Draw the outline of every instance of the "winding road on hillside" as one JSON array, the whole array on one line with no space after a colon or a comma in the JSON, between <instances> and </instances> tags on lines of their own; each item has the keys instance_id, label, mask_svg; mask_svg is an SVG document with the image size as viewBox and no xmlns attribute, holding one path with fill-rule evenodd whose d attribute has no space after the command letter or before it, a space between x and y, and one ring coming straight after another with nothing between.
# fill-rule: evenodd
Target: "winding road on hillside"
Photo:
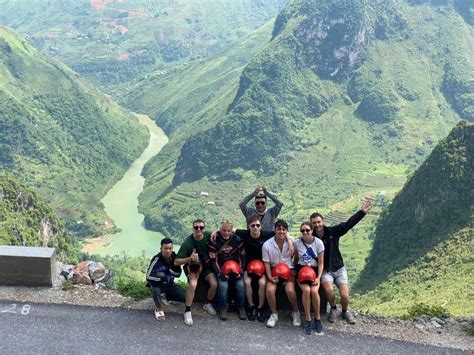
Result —
<instances>
[{"instance_id":1,"label":"winding road on hillside","mask_svg":"<svg viewBox=\"0 0 474 355\"><path fill-rule=\"evenodd\" d=\"M183 324L181 314L168 313L166 322L157 322L150 311L87 307L65 305L33 304L0 302L0 354L23 354L81 354L182 353L252 353L307 354L312 353L353 354L450 354L463 353L460 350L436 347L360 335L355 335L327 329L324 336L305 336L302 330L291 327L289 319L283 318L275 329L270 329L256 322L241 321L232 315L228 321L224 323L215 317L194 317L194 327L188 327Z\"/></svg>"}]
</instances>

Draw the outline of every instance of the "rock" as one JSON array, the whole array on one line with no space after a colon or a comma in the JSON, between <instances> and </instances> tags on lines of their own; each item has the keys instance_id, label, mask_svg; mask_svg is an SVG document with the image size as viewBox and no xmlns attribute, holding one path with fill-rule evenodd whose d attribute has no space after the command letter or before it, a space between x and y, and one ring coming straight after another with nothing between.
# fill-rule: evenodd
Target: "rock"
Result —
<instances>
[{"instance_id":1,"label":"rock","mask_svg":"<svg viewBox=\"0 0 474 355\"><path fill-rule=\"evenodd\" d=\"M93 280L95 284L96 283L102 283L106 282L109 278L110 277L110 273L108 269L104 269L106 270L105 274L101 277Z\"/></svg>"},{"instance_id":2,"label":"rock","mask_svg":"<svg viewBox=\"0 0 474 355\"><path fill-rule=\"evenodd\" d=\"M89 271L88 267L91 262L89 261L85 261L80 263L75 267L73 269L69 274L68 276L68 280L75 284L85 284L89 285L93 283L89 275Z\"/></svg>"},{"instance_id":3,"label":"rock","mask_svg":"<svg viewBox=\"0 0 474 355\"><path fill-rule=\"evenodd\" d=\"M93 261L88 264L89 275L92 280L94 281L103 277L107 272L107 270L102 263Z\"/></svg>"},{"instance_id":4,"label":"rock","mask_svg":"<svg viewBox=\"0 0 474 355\"><path fill-rule=\"evenodd\" d=\"M419 324L415 324L415 326L418 330L423 331L425 331L425 329L423 325Z\"/></svg>"},{"instance_id":5,"label":"rock","mask_svg":"<svg viewBox=\"0 0 474 355\"><path fill-rule=\"evenodd\" d=\"M431 321L434 321L440 325L442 326L446 325L446 321L444 320L442 320L436 317L435 317L431 319L433 320Z\"/></svg>"},{"instance_id":6,"label":"rock","mask_svg":"<svg viewBox=\"0 0 474 355\"><path fill-rule=\"evenodd\" d=\"M429 323L430 328L441 328L441 325L437 322L434 320L433 320L430 322Z\"/></svg>"}]
</instances>

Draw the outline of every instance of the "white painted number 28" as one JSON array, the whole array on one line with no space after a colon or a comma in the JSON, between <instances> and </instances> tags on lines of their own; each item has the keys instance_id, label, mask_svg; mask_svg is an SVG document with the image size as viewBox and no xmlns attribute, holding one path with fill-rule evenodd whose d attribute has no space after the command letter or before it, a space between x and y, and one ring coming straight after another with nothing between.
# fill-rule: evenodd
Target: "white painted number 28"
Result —
<instances>
[{"instance_id":1,"label":"white painted number 28","mask_svg":"<svg viewBox=\"0 0 474 355\"><path fill-rule=\"evenodd\" d=\"M9 308L6 309L1 311L1 313L11 313L16 314L17 312L17 304L11 304ZM27 304L25 304L21 309L20 313L23 315L28 315L31 309L31 306Z\"/></svg>"}]
</instances>

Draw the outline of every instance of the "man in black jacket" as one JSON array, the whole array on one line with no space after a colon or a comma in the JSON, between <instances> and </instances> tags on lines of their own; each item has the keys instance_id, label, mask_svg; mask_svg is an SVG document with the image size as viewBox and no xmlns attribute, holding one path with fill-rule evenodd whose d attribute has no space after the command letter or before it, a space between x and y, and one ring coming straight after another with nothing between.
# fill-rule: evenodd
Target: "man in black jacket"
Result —
<instances>
[{"instance_id":1,"label":"man in black jacket","mask_svg":"<svg viewBox=\"0 0 474 355\"><path fill-rule=\"evenodd\" d=\"M211 265L216 276L218 284L218 316L223 321L227 320L228 300L229 281L231 281L235 290L235 301L240 320L246 320L245 303L245 294L244 283L242 277L242 270L245 265L245 258L242 239L233 232L233 223L227 220L222 222L220 229L216 236L215 240L210 240L208 246L209 256L211 261ZM229 276L224 273L222 269L225 263L232 260L236 262L239 266L240 270L238 274L233 276L231 280Z\"/></svg>"},{"instance_id":2,"label":"man in black jacket","mask_svg":"<svg viewBox=\"0 0 474 355\"><path fill-rule=\"evenodd\" d=\"M331 306L331 309L328 318L329 322L335 322L337 310L333 288L333 283L336 283L341 297L342 318L351 324L355 323L354 317L348 309L349 301L349 296L348 279L342 256L339 247L339 239L344 235L361 220L372 207L372 203L370 199L366 199L363 204L360 210L346 221L337 225L330 227L325 226L323 216L318 213L313 213L310 217L311 223L313 227L313 235L319 237L323 242L325 247L324 270L321 280L321 285Z\"/></svg>"},{"instance_id":3,"label":"man in black jacket","mask_svg":"<svg viewBox=\"0 0 474 355\"><path fill-rule=\"evenodd\" d=\"M174 264L177 255L173 251L173 241L169 238L164 238L161 242L160 252L152 258L146 274L147 286L151 287L152 294L155 305L155 318L160 321L165 321L165 315L162 309L162 305L161 294L164 293L168 299L180 302L185 302L186 291L181 286L174 284L174 278L180 276L181 272L181 267Z\"/></svg>"}]
</instances>

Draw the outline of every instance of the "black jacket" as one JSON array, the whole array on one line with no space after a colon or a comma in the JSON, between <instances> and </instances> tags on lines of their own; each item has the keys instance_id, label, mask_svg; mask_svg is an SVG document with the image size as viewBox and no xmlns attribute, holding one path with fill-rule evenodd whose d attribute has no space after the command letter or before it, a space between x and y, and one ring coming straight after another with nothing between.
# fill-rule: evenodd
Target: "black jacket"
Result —
<instances>
[{"instance_id":1,"label":"black jacket","mask_svg":"<svg viewBox=\"0 0 474 355\"><path fill-rule=\"evenodd\" d=\"M223 238L218 231L215 241L209 241L208 247L209 255L211 261L211 265L213 270L216 275L220 275L222 267L226 261L231 260L235 260L240 266L243 270L245 266L245 255L243 247L243 241L238 235L234 234L228 241Z\"/></svg>"},{"instance_id":2,"label":"black jacket","mask_svg":"<svg viewBox=\"0 0 474 355\"><path fill-rule=\"evenodd\" d=\"M163 283L169 284L173 284L175 277L179 277L181 273L181 267L174 265L174 261L176 258L175 252L172 253L169 263L163 258L161 252L152 258L146 274L146 278L149 285L154 286L158 286Z\"/></svg>"},{"instance_id":3,"label":"black jacket","mask_svg":"<svg viewBox=\"0 0 474 355\"><path fill-rule=\"evenodd\" d=\"M329 272L334 272L338 270L344 266L343 259L339 249L339 238L344 235L362 219L366 214L366 213L360 210L347 220L347 221L331 227L324 226L324 235L321 239L323 242L325 247L324 262L324 269ZM317 236L314 230L312 235Z\"/></svg>"}]
</instances>

